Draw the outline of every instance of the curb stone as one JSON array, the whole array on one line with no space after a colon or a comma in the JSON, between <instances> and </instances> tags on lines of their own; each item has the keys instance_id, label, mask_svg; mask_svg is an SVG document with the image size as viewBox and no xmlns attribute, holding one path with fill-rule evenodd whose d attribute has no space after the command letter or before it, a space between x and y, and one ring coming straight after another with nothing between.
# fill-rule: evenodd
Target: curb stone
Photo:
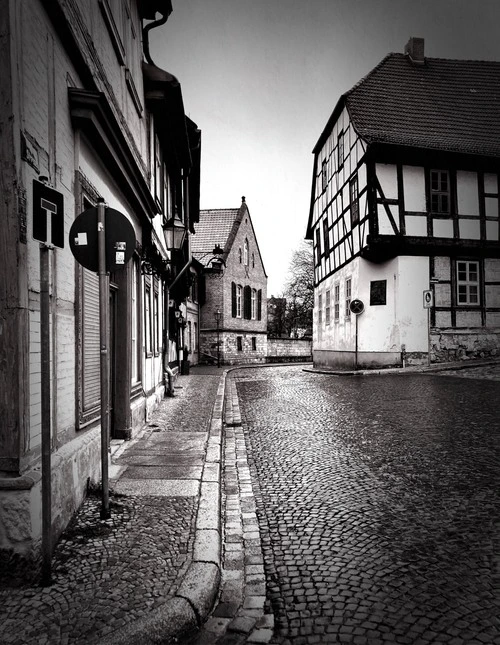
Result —
<instances>
[{"instance_id":1,"label":"curb stone","mask_svg":"<svg viewBox=\"0 0 500 645\"><path fill-rule=\"evenodd\" d=\"M200 486L200 496L195 528L193 559L174 596L144 617L119 629L103 639L99 645L157 645L174 643L197 632L209 616L217 596L221 579L221 495L220 476L223 414L227 371L224 371L220 378L217 394L210 417L206 455Z\"/></svg>"}]
</instances>

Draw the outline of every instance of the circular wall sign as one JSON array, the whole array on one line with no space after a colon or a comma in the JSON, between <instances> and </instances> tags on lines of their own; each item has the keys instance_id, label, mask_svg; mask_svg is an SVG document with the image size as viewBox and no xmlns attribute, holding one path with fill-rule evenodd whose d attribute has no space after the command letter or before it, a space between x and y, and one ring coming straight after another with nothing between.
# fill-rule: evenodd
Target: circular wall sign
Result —
<instances>
[{"instance_id":1,"label":"circular wall sign","mask_svg":"<svg viewBox=\"0 0 500 645\"><path fill-rule=\"evenodd\" d=\"M358 315L364 312L364 304L361 300L357 299L355 299L351 301L350 306L350 310L353 314Z\"/></svg>"},{"instance_id":2,"label":"circular wall sign","mask_svg":"<svg viewBox=\"0 0 500 645\"><path fill-rule=\"evenodd\" d=\"M105 218L106 271L110 272L122 269L132 256L136 245L135 231L131 223L124 214L114 209L106 207ZM97 221L97 208L93 207L84 211L76 217L71 227L69 235L69 242L71 250L76 260L87 269L94 272L98 272Z\"/></svg>"}]
</instances>

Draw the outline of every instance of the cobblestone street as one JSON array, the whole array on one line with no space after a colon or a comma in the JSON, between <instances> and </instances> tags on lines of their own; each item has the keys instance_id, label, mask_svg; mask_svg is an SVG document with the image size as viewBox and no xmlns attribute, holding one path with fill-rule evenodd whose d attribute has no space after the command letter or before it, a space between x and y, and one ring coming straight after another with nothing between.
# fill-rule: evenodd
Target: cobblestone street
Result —
<instances>
[{"instance_id":1,"label":"cobblestone street","mask_svg":"<svg viewBox=\"0 0 500 645\"><path fill-rule=\"evenodd\" d=\"M301 644L339 642L375 645L388 642L412 645L443 642L455 645L500 644L500 398L498 394L498 370L488 370L482 380L474 379L474 369L456 373L339 377L308 373L297 366L233 371L237 386L263 546L268 599L275 614L275 643Z\"/></svg>"}]
</instances>

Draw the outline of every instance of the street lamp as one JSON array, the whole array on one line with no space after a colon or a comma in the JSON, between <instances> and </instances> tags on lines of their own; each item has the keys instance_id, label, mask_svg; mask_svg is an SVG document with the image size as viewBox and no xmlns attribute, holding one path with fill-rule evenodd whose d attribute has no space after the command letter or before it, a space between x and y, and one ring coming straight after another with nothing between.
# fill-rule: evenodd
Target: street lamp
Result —
<instances>
[{"instance_id":1,"label":"street lamp","mask_svg":"<svg viewBox=\"0 0 500 645\"><path fill-rule=\"evenodd\" d=\"M181 248L183 244L186 233L186 227L179 217L175 216L166 221L163 228L165 243L168 250L177 250Z\"/></svg>"},{"instance_id":2,"label":"street lamp","mask_svg":"<svg viewBox=\"0 0 500 645\"><path fill-rule=\"evenodd\" d=\"M219 331L219 327L222 314L220 310L218 308L215 314L217 330L217 366L219 369L220 365L220 348Z\"/></svg>"}]
</instances>

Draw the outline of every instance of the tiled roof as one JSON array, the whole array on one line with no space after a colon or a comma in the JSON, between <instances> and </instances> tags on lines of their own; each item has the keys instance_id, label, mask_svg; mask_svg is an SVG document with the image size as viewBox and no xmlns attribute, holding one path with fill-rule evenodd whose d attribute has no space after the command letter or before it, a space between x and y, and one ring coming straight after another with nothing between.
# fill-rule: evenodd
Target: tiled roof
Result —
<instances>
[{"instance_id":1,"label":"tiled roof","mask_svg":"<svg viewBox=\"0 0 500 645\"><path fill-rule=\"evenodd\" d=\"M225 252L230 251L226 247L228 239L240 210L236 209L218 209L200 210L200 217L199 221L195 226L195 233L191 238L191 249L194 257L204 264L208 262L212 256L211 253L217 243Z\"/></svg>"},{"instance_id":2,"label":"tiled roof","mask_svg":"<svg viewBox=\"0 0 500 645\"><path fill-rule=\"evenodd\" d=\"M457 60L426 58L424 64L415 64L404 54L391 53L362 80L344 96L351 119L358 134L368 142L415 146L423 148L500 157L500 62Z\"/></svg>"}]
</instances>

